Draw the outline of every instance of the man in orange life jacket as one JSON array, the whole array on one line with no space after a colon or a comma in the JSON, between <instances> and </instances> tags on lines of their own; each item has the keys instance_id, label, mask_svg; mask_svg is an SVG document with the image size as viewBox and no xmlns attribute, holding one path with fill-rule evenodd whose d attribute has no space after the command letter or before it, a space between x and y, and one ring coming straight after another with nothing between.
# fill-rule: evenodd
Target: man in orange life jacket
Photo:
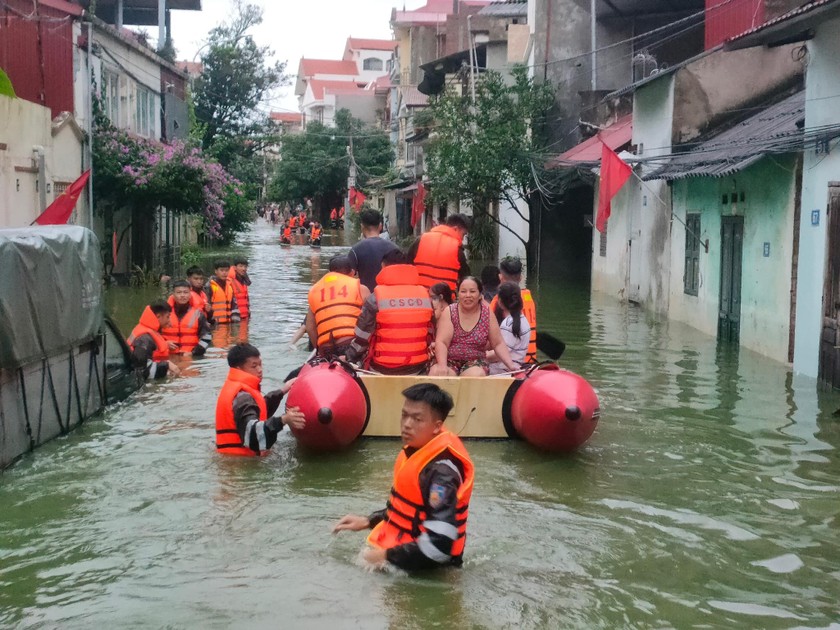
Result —
<instances>
[{"instance_id":1,"label":"man in orange life jacket","mask_svg":"<svg viewBox=\"0 0 840 630\"><path fill-rule=\"evenodd\" d=\"M446 282L454 292L459 280L472 274L467 262L463 246L463 239L469 230L469 220L464 214L452 214L447 217L444 225L434 227L414 242L408 252L408 259L417 267L421 284L428 288L439 282Z\"/></svg>"},{"instance_id":2,"label":"man in orange life jacket","mask_svg":"<svg viewBox=\"0 0 840 630\"><path fill-rule=\"evenodd\" d=\"M142 371L145 378L164 379L167 375L176 376L180 375L180 370L169 358L170 349L174 344L170 345L161 334L161 330L169 325L171 309L168 303L161 300L157 300L148 305L144 310L137 325L133 330L127 340L131 353L132 362L135 368Z\"/></svg>"},{"instance_id":3,"label":"man in orange life jacket","mask_svg":"<svg viewBox=\"0 0 840 630\"><path fill-rule=\"evenodd\" d=\"M218 324L224 324L240 322L240 315L233 285L228 278L231 267L230 262L225 260L217 260L214 264L214 271L215 275L211 276L204 289L211 307L211 318Z\"/></svg>"},{"instance_id":4,"label":"man in orange life jacket","mask_svg":"<svg viewBox=\"0 0 840 630\"><path fill-rule=\"evenodd\" d=\"M367 517L351 514L346 515L335 525L333 532L373 529L367 540L371 546L362 555L375 568L385 568L386 562L408 571L444 566L461 566L465 546L469 504L473 486L474 466L461 440L442 425L453 406L452 396L430 382L411 386L402 392L405 397L401 418L401 436L404 446L395 463L392 489L386 508Z\"/></svg>"},{"instance_id":5,"label":"man in orange life jacket","mask_svg":"<svg viewBox=\"0 0 840 630\"><path fill-rule=\"evenodd\" d=\"M243 257L236 257L233 262L233 267L229 273L228 277L233 286L235 296L238 307L241 320L248 320L250 316L250 308L249 289L251 282L248 272L248 268L249 264L247 259Z\"/></svg>"},{"instance_id":6,"label":"man in orange life jacket","mask_svg":"<svg viewBox=\"0 0 840 630\"><path fill-rule=\"evenodd\" d=\"M229 374L218 398L216 410L216 446L219 453L227 455L252 456L265 455L275 442L284 424L299 430L305 426L305 417L297 407L290 408L280 417L273 416L283 396L291 387L293 380L288 381L279 389L263 395L260 391L263 369L259 349L247 343L240 343L233 346L228 353Z\"/></svg>"},{"instance_id":7,"label":"man in orange life jacket","mask_svg":"<svg viewBox=\"0 0 840 630\"><path fill-rule=\"evenodd\" d=\"M396 249L385 254L381 262L381 271L376 277L376 286L373 293L365 301L355 329L355 336L346 353L347 361L358 362L368 355L371 369L383 374L396 375L420 374L425 371L430 360L429 345L434 333L433 325L434 313L427 289L420 285L416 268L408 264L405 256L400 250Z\"/></svg>"},{"instance_id":8,"label":"man in orange life jacket","mask_svg":"<svg viewBox=\"0 0 840 630\"><path fill-rule=\"evenodd\" d=\"M192 292L189 283L184 280L173 283L173 293L168 300L171 310L169 324L162 329L162 336L167 341L172 352L197 356L203 356L211 342L211 328L203 312L195 307L191 301Z\"/></svg>"},{"instance_id":9,"label":"man in orange life jacket","mask_svg":"<svg viewBox=\"0 0 840 630\"><path fill-rule=\"evenodd\" d=\"M186 272L187 280L190 284L191 292L190 296L192 305L203 312L212 326L213 323L210 303L204 289L205 283L205 276L203 270L197 266L190 266Z\"/></svg>"},{"instance_id":10,"label":"man in orange life jacket","mask_svg":"<svg viewBox=\"0 0 840 630\"><path fill-rule=\"evenodd\" d=\"M305 325L311 342L316 349L318 356L342 356L353 339L355 327L363 303L371 293L355 276L348 256L340 255L332 258L329 263L329 272L320 279L310 290L308 296L309 309L306 316Z\"/></svg>"},{"instance_id":11,"label":"man in orange life jacket","mask_svg":"<svg viewBox=\"0 0 840 630\"><path fill-rule=\"evenodd\" d=\"M525 363L537 363L537 349L536 345L537 331L536 305L529 290L522 289L523 308L522 312L525 316L530 326L530 334L529 343L525 358ZM522 263L518 257L506 257L499 262L499 279L501 283L510 282L520 285L522 277ZM490 310L494 313L499 298L495 296L490 303Z\"/></svg>"}]
</instances>

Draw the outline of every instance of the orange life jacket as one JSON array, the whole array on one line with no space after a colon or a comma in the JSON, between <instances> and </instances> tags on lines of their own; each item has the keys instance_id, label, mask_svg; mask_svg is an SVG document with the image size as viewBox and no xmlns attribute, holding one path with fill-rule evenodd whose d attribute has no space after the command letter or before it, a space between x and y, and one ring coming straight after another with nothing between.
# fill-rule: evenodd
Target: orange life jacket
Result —
<instances>
[{"instance_id":1,"label":"orange life jacket","mask_svg":"<svg viewBox=\"0 0 840 630\"><path fill-rule=\"evenodd\" d=\"M169 356L169 348L167 342L160 333L160 323L150 306L146 306L140 318L138 325L136 325L127 339L127 343L132 351L134 350L134 341L142 335L149 334L155 342L156 348L152 357L153 361L158 362L168 360Z\"/></svg>"},{"instance_id":2,"label":"orange life jacket","mask_svg":"<svg viewBox=\"0 0 840 630\"><path fill-rule=\"evenodd\" d=\"M460 270L459 251L462 240L457 230L449 226L442 225L435 227L421 236L420 243L413 263L418 271L421 285L429 288L439 282L446 282L454 292L457 287L458 275Z\"/></svg>"},{"instance_id":3,"label":"orange life jacket","mask_svg":"<svg viewBox=\"0 0 840 630\"><path fill-rule=\"evenodd\" d=\"M214 280L210 280L211 294L211 305L213 317L217 323L223 324L231 322L231 316L232 302L234 295L234 290L231 280L226 280L224 289Z\"/></svg>"},{"instance_id":4,"label":"orange life jacket","mask_svg":"<svg viewBox=\"0 0 840 630\"><path fill-rule=\"evenodd\" d=\"M530 327L529 344L526 352L525 363L537 363L537 354L536 339L537 333L536 310L535 303L529 289L522 289L521 293L523 301L523 307L522 312L528 322ZM490 304L490 309L494 314L498 301L498 295L495 295Z\"/></svg>"},{"instance_id":5,"label":"orange life jacket","mask_svg":"<svg viewBox=\"0 0 840 630\"><path fill-rule=\"evenodd\" d=\"M201 311L197 309L191 304L183 317L179 320L175 312L175 306L174 297L170 295L168 302L172 310L170 317L170 325L162 330L162 336L167 342L171 341L177 344L180 352L191 352L195 346L199 344L199 323Z\"/></svg>"},{"instance_id":6,"label":"orange life jacket","mask_svg":"<svg viewBox=\"0 0 840 630\"><path fill-rule=\"evenodd\" d=\"M237 278L234 271L229 277L228 282L232 284L235 297L237 301L237 305L239 310L241 319L244 320L249 317L249 287Z\"/></svg>"},{"instance_id":7,"label":"orange life jacket","mask_svg":"<svg viewBox=\"0 0 840 630\"><path fill-rule=\"evenodd\" d=\"M301 227L306 227L306 214L302 213L299 216L299 221L298 225Z\"/></svg>"},{"instance_id":8,"label":"orange life jacket","mask_svg":"<svg viewBox=\"0 0 840 630\"><path fill-rule=\"evenodd\" d=\"M291 228L290 226L285 226L282 234L282 238L286 240L290 240L292 235Z\"/></svg>"},{"instance_id":9,"label":"orange life jacket","mask_svg":"<svg viewBox=\"0 0 840 630\"><path fill-rule=\"evenodd\" d=\"M459 558L464 552L470 498L473 489L474 466L461 440L446 429L407 458L404 448L396 459L392 486L384 520L377 524L368 537L368 542L376 547L386 549L415 541L426 530L423 523L426 519L425 504L420 485L420 474L431 461L447 449L460 461L464 471L464 480L458 489L456 507L458 538L454 541L451 554L453 558Z\"/></svg>"},{"instance_id":10,"label":"orange life jacket","mask_svg":"<svg viewBox=\"0 0 840 630\"><path fill-rule=\"evenodd\" d=\"M228 455L251 456L258 455L254 451L242 442L236 426L233 409L233 403L235 398L241 391L245 391L253 397L259 408L259 420L263 421L267 420L267 408L264 398L259 389L260 383L260 378L254 375L249 374L237 368L230 368L227 379L218 397L216 409L216 444L217 452ZM261 455L265 454L269 451L265 451Z\"/></svg>"},{"instance_id":11,"label":"orange life jacket","mask_svg":"<svg viewBox=\"0 0 840 630\"><path fill-rule=\"evenodd\" d=\"M339 209L338 216L339 218L343 218L345 215L345 209L344 207L340 207Z\"/></svg>"},{"instance_id":12,"label":"orange life jacket","mask_svg":"<svg viewBox=\"0 0 840 630\"><path fill-rule=\"evenodd\" d=\"M321 238L321 228L313 226L312 228L311 235L311 240L313 241L317 240Z\"/></svg>"},{"instance_id":13,"label":"orange life jacket","mask_svg":"<svg viewBox=\"0 0 840 630\"><path fill-rule=\"evenodd\" d=\"M336 209L335 208L331 210L330 215L330 219L333 220L337 219L338 215L338 213Z\"/></svg>"},{"instance_id":14,"label":"orange life jacket","mask_svg":"<svg viewBox=\"0 0 840 630\"><path fill-rule=\"evenodd\" d=\"M376 277L376 285L374 292L378 308L375 333L371 343L370 359L373 367L400 368L425 364L430 360L429 345L429 327L435 314L429 297L428 289L420 285L416 268L411 265L392 265L384 268Z\"/></svg>"},{"instance_id":15,"label":"orange life jacket","mask_svg":"<svg viewBox=\"0 0 840 630\"><path fill-rule=\"evenodd\" d=\"M314 315L317 329L317 346L321 347L330 344L343 338L353 338L356 324L363 302L360 289L361 285L358 279L336 272L329 272L310 289L308 296L309 305Z\"/></svg>"},{"instance_id":16,"label":"orange life jacket","mask_svg":"<svg viewBox=\"0 0 840 630\"><path fill-rule=\"evenodd\" d=\"M205 307L208 301L206 293L203 290L199 291L195 291L191 286L190 293L190 302L192 307L197 309L202 312L205 312Z\"/></svg>"}]
</instances>

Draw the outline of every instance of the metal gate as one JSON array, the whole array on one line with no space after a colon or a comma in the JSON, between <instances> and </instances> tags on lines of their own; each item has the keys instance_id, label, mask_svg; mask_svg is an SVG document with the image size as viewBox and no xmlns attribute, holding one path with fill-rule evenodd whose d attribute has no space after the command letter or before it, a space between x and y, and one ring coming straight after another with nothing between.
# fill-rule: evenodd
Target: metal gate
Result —
<instances>
[{"instance_id":1,"label":"metal gate","mask_svg":"<svg viewBox=\"0 0 840 630\"><path fill-rule=\"evenodd\" d=\"M741 296L742 263L743 235L743 216L721 217L721 272L719 310L718 337L719 341L739 343Z\"/></svg>"},{"instance_id":2,"label":"metal gate","mask_svg":"<svg viewBox=\"0 0 840 630\"><path fill-rule=\"evenodd\" d=\"M828 230L826 267L824 279L823 302L823 321L820 344L819 375L820 380L834 387L840 388L840 318L840 249L840 192L840 188L832 187L829 191L829 201L827 217L827 230Z\"/></svg>"}]
</instances>

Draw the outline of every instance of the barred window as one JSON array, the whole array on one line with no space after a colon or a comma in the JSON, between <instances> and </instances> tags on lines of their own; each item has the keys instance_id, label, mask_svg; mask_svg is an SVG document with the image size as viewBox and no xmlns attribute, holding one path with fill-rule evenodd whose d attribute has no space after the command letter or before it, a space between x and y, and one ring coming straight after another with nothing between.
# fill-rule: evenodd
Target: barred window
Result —
<instances>
[{"instance_id":1,"label":"barred window","mask_svg":"<svg viewBox=\"0 0 840 630\"><path fill-rule=\"evenodd\" d=\"M701 226L699 213L693 213L686 216L685 264L684 273L684 294L697 296L699 287L699 266L700 236Z\"/></svg>"}]
</instances>

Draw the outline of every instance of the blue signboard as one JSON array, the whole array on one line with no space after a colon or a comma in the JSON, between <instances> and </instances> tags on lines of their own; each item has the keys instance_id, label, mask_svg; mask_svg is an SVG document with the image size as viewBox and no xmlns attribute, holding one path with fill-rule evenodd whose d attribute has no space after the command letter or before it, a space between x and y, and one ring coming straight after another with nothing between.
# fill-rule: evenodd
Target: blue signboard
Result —
<instances>
[{"instance_id":1,"label":"blue signboard","mask_svg":"<svg viewBox=\"0 0 840 630\"><path fill-rule=\"evenodd\" d=\"M816 210L812 210L811 215L811 224L814 226L818 226L820 222L820 211L821 210L817 209Z\"/></svg>"}]
</instances>

